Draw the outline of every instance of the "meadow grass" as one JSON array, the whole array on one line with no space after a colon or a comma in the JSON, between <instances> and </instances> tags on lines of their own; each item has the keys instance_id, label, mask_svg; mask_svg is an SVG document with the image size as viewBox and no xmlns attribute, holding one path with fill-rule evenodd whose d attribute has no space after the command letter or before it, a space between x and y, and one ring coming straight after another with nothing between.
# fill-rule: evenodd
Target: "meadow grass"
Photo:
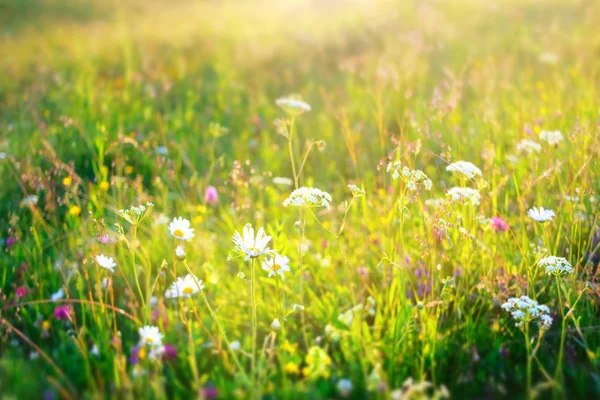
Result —
<instances>
[{"instance_id":1,"label":"meadow grass","mask_svg":"<svg viewBox=\"0 0 600 400\"><path fill-rule=\"evenodd\" d=\"M597 266L600 260L598 70L600 3L592 1L297 1L217 2L167 1L8 0L0 2L0 200L0 393L7 398L375 398L379 399L468 398L594 398L600 396ZM266 241L254 242L262 227Z\"/></svg>"}]
</instances>

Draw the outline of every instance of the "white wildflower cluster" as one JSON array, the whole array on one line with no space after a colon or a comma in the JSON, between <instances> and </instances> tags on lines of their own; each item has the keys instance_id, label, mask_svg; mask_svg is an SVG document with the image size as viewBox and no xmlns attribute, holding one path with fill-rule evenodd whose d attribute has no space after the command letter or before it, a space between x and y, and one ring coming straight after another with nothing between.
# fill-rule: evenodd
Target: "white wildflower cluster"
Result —
<instances>
[{"instance_id":1,"label":"white wildflower cluster","mask_svg":"<svg viewBox=\"0 0 600 400\"><path fill-rule=\"evenodd\" d=\"M513 318L517 321L516 326L521 328L526 324L534 320L539 318L542 329L548 329L551 325L553 321L549 314L550 310L547 306L539 304L537 301L533 300L527 296L522 296L519 298L509 298L507 302L502 305L503 309L511 314Z\"/></svg>"},{"instance_id":2,"label":"white wildflower cluster","mask_svg":"<svg viewBox=\"0 0 600 400\"><path fill-rule=\"evenodd\" d=\"M571 265L565 258L561 257L552 256L548 256L540 260L538 263L539 267L545 268L545 272L549 275L559 276L571 273L573 269Z\"/></svg>"},{"instance_id":3,"label":"white wildflower cluster","mask_svg":"<svg viewBox=\"0 0 600 400\"><path fill-rule=\"evenodd\" d=\"M407 166L403 166L398 160L394 162L390 162L387 166L386 171L392 173L392 178L396 180L401 179L407 184L407 188L411 191L416 191L422 186L426 190L430 191L432 188L432 182L426 174L420 170L411 169Z\"/></svg>"},{"instance_id":4,"label":"white wildflower cluster","mask_svg":"<svg viewBox=\"0 0 600 400\"><path fill-rule=\"evenodd\" d=\"M284 177L274 177L272 180L273 183L277 185L286 186L292 186L294 182L293 181L292 179Z\"/></svg>"},{"instance_id":5,"label":"white wildflower cluster","mask_svg":"<svg viewBox=\"0 0 600 400\"><path fill-rule=\"evenodd\" d=\"M37 203L39 199L40 198L36 195L28 195L21 201L21 205L22 207L35 206Z\"/></svg>"},{"instance_id":6,"label":"white wildflower cluster","mask_svg":"<svg viewBox=\"0 0 600 400\"><path fill-rule=\"evenodd\" d=\"M525 153L530 155L534 153L538 153L540 152L542 148L540 144L534 141L526 139L524 139L517 143L516 148L517 152L521 153Z\"/></svg>"},{"instance_id":7,"label":"white wildflower cluster","mask_svg":"<svg viewBox=\"0 0 600 400\"><path fill-rule=\"evenodd\" d=\"M540 139L546 142L550 145L555 146L557 145L564 140L562 133L558 130L554 131L541 131L539 134Z\"/></svg>"},{"instance_id":8,"label":"white wildflower cluster","mask_svg":"<svg viewBox=\"0 0 600 400\"><path fill-rule=\"evenodd\" d=\"M480 169L472 163L465 161L459 161L452 163L446 167L446 170L460 177L464 177L468 179L473 179L476 177L481 177L482 173Z\"/></svg>"},{"instance_id":9,"label":"white wildflower cluster","mask_svg":"<svg viewBox=\"0 0 600 400\"><path fill-rule=\"evenodd\" d=\"M446 386L442 385L437 389L430 381L424 381L416 382L411 376L404 381L401 388L393 390L390 395L391 400L422 399L438 400L443 399L450 399L450 394Z\"/></svg>"},{"instance_id":10,"label":"white wildflower cluster","mask_svg":"<svg viewBox=\"0 0 600 400\"><path fill-rule=\"evenodd\" d=\"M306 187L301 187L301 188L294 190L282 204L286 207L290 205L302 207L302 206L309 207L322 207L329 208L330 203L332 202L332 198L330 194L319 189Z\"/></svg>"},{"instance_id":11,"label":"white wildflower cluster","mask_svg":"<svg viewBox=\"0 0 600 400\"><path fill-rule=\"evenodd\" d=\"M154 207L154 203L148 202L144 205L136 206L132 206L127 209L122 209L117 212L123 218L132 224L136 224L140 222L147 214L152 207Z\"/></svg>"},{"instance_id":12,"label":"white wildflower cluster","mask_svg":"<svg viewBox=\"0 0 600 400\"><path fill-rule=\"evenodd\" d=\"M463 203L468 203L472 205L480 205L480 194L478 190L470 188L462 187L452 187L446 194L452 198L452 200Z\"/></svg>"},{"instance_id":13,"label":"white wildflower cluster","mask_svg":"<svg viewBox=\"0 0 600 400\"><path fill-rule=\"evenodd\" d=\"M283 98L276 99L276 105L284 110L288 115L293 116L297 116L305 112L311 111L311 106L303 101L294 98L288 97Z\"/></svg>"},{"instance_id":14,"label":"white wildflower cluster","mask_svg":"<svg viewBox=\"0 0 600 400\"><path fill-rule=\"evenodd\" d=\"M360 197L365 195L366 193L365 191L361 189L357 186L352 184L347 185L353 196L354 197Z\"/></svg>"}]
</instances>

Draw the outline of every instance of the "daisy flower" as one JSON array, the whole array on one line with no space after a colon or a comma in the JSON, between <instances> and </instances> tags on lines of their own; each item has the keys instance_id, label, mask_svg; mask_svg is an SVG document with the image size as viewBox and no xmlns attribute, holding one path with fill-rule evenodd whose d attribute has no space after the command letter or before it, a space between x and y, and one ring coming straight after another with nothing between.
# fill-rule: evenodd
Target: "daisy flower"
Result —
<instances>
[{"instance_id":1,"label":"daisy flower","mask_svg":"<svg viewBox=\"0 0 600 400\"><path fill-rule=\"evenodd\" d=\"M562 133L558 130L554 131L541 131L539 134L540 139L546 142L550 145L555 146L557 145L564 140Z\"/></svg>"},{"instance_id":2,"label":"daisy flower","mask_svg":"<svg viewBox=\"0 0 600 400\"><path fill-rule=\"evenodd\" d=\"M531 208L533 209L528 210L527 215L531 218L538 222L544 222L552 220L555 216L555 214L553 210L548 209L544 209L544 207L540 207L539 209L536 207Z\"/></svg>"},{"instance_id":3,"label":"daisy flower","mask_svg":"<svg viewBox=\"0 0 600 400\"><path fill-rule=\"evenodd\" d=\"M162 346L162 340L163 336L159 331L158 327L152 326L145 326L138 329L140 336L140 344L145 344L151 346Z\"/></svg>"},{"instance_id":4,"label":"daisy flower","mask_svg":"<svg viewBox=\"0 0 600 400\"><path fill-rule=\"evenodd\" d=\"M275 256L265 260L262 264L262 269L269 272L268 277L271 277L277 274L281 277L282 281L284 278L284 273L290 271L289 262L289 258L275 253Z\"/></svg>"},{"instance_id":5,"label":"daisy flower","mask_svg":"<svg viewBox=\"0 0 600 400\"><path fill-rule=\"evenodd\" d=\"M329 208L330 203L332 202L332 198L330 194L319 189L307 187L301 187L301 188L294 190L283 203L283 206L294 205L292 206L320 207Z\"/></svg>"},{"instance_id":6,"label":"daisy flower","mask_svg":"<svg viewBox=\"0 0 600 400\"><path fill-rule=\"evenodd\" d=\"M553 275L558 276L570 273L573 271L571 264L563 257L549 256L540 260L538 263L539 267L545 268L545 272L549 275Z\"/></svg>"},{"instance_id":7,"label":"daisy flower","mask_svg":"<svg viewBox=\"0 0 600 400\"><path fill-rule=\"evenodd\" d=\"M468 179L472 179L477 176L481 177L482 173L480 169L472 163L464 161L459 161L452 163L446 167L446 170L456 175L465 177Z\"/></svg>"},{"instance_id":8,"label":"daisy flower","mask_svg":"<svg viewBox=\"0 0 600 400\"><path fill-rule=\"evenodd\" d=\"M179 277L171 286L170 288L166 290L165 295L166 298L176 298L181 297L188 298L204 288L203 281L198 279L195 275L191 274L187 274L184 278Z\"/></svg>"},{"instance_id":9,"label":"daisy flower","mask_svg":"<svg viewBox=\"0 0 600 400\"><path fill-rule=\"evenodd\" d=\"M288 98L280 98L276 100L276 105L284 110L288 115L293 116L297 116L305 112L311 111L311 106L305 102L295 99L287 97Z\"/></svg>"},{"instance_id":10,"label":"daisy flower","mask_svg":"<svg viewBox=\"0 0 600 400\"><path fill-rule=\"evenodd\" d=\"M105 256L106 255L100 254L98 255L97 255L95 259L98 265L99 266L110 271L114 273L114 269L116 266L116 264L113 258Z\"/></svg>"},{"instance_id":11,"label":"daisy flower","mask_svg":"<svg viewBox=\"0 0 600 400\"><path fill-rule=\"evenodd\" d=\"M267 235L262 227L258 231L255 238L254 229L251 224L247 223L243 229L243 235L241 235L236 231L232 238L236 248L238 251L245 254L245 261L247 261L251 258L257 258L262 255L271 252L267 245L273 237Z\"/></svg>"},{"instance_id":12,"label":"daisy flower","mask_svg":"<svg viewBox=\"0 0 600 400\"><path fill-rule=\"evenodd\" d=\"M181 217L176 218L170 223L168 228L171 235L177 239L182 240L189 241L195 236L193 228L190 228L190 222L186 219L184 219Z\"/></svg>"}]
</instances>

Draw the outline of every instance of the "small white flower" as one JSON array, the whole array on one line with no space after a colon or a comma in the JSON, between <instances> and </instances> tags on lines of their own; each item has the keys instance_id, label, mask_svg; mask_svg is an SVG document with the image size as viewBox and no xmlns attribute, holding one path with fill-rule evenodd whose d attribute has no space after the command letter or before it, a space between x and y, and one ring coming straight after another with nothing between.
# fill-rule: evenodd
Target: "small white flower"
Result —
<instances>
[{"instance_id":1,"label":"small white flower","mask_svg":"<svg viewBox=\"0 0 600 400\"><path fill-rule=\"evenodd\" d=\"M544 207L536 208L538 207L533 207L532 209L528 210L528 216L538 222L544 222L552 220L555 216L554 210L544 209Z\"/></svg>"},{"instance_id":2,"label":"small white flower","mask_svg":"<svg viewBox=\"0 0 600 400\"><path fill-rule=\"evenodd\" d=\"M541 131L539 134L540 139L546 142L550 145L555 146L557 145L564 140L562 133L560 131L556 130L557 131Z\"/></svg>"},{"instance_id":3,"label":"small white flower","mask_svg":"<svg viewBox=\"0 0 600 400\"><path fill-rule=\"evenodd\" d=\"M286 207L290 205L302 207L302 206L309 207L320 207L329 208L330 203L332 202L332 198L330 194L319 189L306 187L301 187L301 188L294 190L282 204Z\"/></svg>"},{"instance_id":4,"label":"small white flower","mask_svg":"<svg viewBox=\"0 0 600 400\"><path fill-rule=\"evenodd\" d=\"M388 164L386 169L387 173L391 173L394 180L401 179L407 184L407 188L411 191L417 191L422 185L426 190L430 191L432 187L432 182L429 178L423 171L416 169L411 169L407 166L403 166L399 160Z\"/></svg>"},{"instance_id":5,"label":"small white flower","mask_svg":"<svg viewBox=\"0 0 600 400\"><path fill-rule=\"evenodd\" d=\"M163 336L159 331L158 327L152 326L145 326L138 329L140 337L140 344L144 345L155 346L162 346L162 340Z\"/></svg>"},{"instance_id":6,"label":"small white flower","mask_svg":"<svg viewBox=\"0 0 600 400\"><path fill-rule=\"evenodd\" d=\"M473 205L480 205L480 194L478 190L470 188L456 187L452 187L446 194L452 198L452 200L465 203L467 202Z\"/></svg>"},{"instance_id":7,"label":"small white flower","mask_svg":"<svg viewBox=\"0 0 600 400\"><path fill-rule=\"evenodd\" d=\"M114 269L116 266L116 264L113 258L106 256L102 254L98 254L95 259L98 265L102 268L109 270L109 271L114 273Z\"/></svg>"},{"instance_id":8,"label":"small white flower","mask_svg":"<svg viewBox=\"0 0 600 400\"><path fill-rule=\"evenodd\" d=\"M284 278L284 273L290 271L289 262L289 258L275 253L274 257L267 259L262 262L262 269L269 272L268 277L271 277L277 274L281 277L282 281Z\"/></svg>"},{"instance_id":9,"label":"small white flower","mask_svg":"<svg viewBox=\"0 0 600 400\"><path fill-rule=\"evenodd\" d=\"M351 394L353 387L353 386L352 382L348 379L343 379L339 380L336 386L342 397L347 397Z\"/></svg>"},{"instance_id":10,"label":"small white flower","mask_svg":"<svg viewBox=\"0 0 600 400\"><path fill-rule=\"evenodd\" d=\"M366 194L366 192L357 186L352 184L346 186L350 189L354 197L360 197Z\"/></svg>"},{"instance_id":11,"label":"small white flower","mask_svg":"<svg viewBox=\"0 0 600 400\"><path fill-rule=\"evenodd\" d=\"M517 152L531 154L540 152L542 148L540 144L534 141L526 139L522 139L516 146Z\"/></svg>"},{"instance_id":12,"label":"small white flower","mask_svg":"<svg viewBox=\"0 0 600 400\"><path fill-rule=\"evenodd\" d=\"M236 340L236 341L231 342L229 346L232 351L236 351L240 349L241 347L241 346L240 342Z\"/></svg>"},{"instance_id":13,"label":"small white flower","mask_svg":"<svg viewBox=\"0 0 600 400\"><path fill-rule=\"evenodd\" d=\"M262 255L271 252L267 245L273 237L267 235L262 227L258 231L255 238L254 233L254 229L251 224L247 223L243 229L243 236L236 231L232 238L237 250L245 254L245 261L247 261L251 258L257 258Z\"/></svg>"},{"instance_id":14,"label":"small white flower","mask_svg":"<svg viewBox=\"0 0 600 400\"><path fill-rule=\"evenodd\" d=\"M538 263L539 267L545 268L545 272L549 275L553 275L557 276L567 274L572 272L573 270L571 265L565 258L561 257L552 256L548 256L540 260Z\"/></svg>"},{"instance_id":15,"label":"small white flower","mask_svg":"<svg viewBox=\"0 0 600 400\"><path fill-rule=\"evenodd\" d=\"M184 248L182 245L178 245L175 250L175 254L177 259L181 261L185 260L186 258L186 253Z\"/></svg>"},{"instance_id":16,"label":"small white flower","mask_svg":"<svg viewBox=\"0 0 600 400\"><path fill-rule=\"evenodd\" d=\"M176 298L180 297L187 298L191 297L191 296L204 288L203 281L198 279L195 275L189 274L183 278L179 277L177 281L173 282L170 288L166 290L165 295L166 298Z\"/></svg>"},{"instance_id":17,"label":"small white flower","mask_svg":"<svg viewBox=\"0 0 600 400\"><path fill-rule=\"evenodd\" d=\"M171 235L177 239L182 240L189 241L195 236L193 228L190 228L190 222L186 219L184 219L181 217L176 218L170 223L168 228Z\"/></svg>"},{"instance_id":18,"label":"small white flower","mask_svg":"<svg viewBox=\"0 0 600 400\"><path fill-rule=\"evenodd\" d=\"M28 195L28 196L24 198L21 202L21 206L33 206L37 204L38 200L39 199L37 195Z\"/></svg>"},{"instance_id":19,"label":"small white flower","mask_svg":"<svg viewBox=\"0 0 600 400\"><path fill-rule=\"evenodd\" d=\"M284 110L288 115L293 116L297 116L305 112L311 111L311 106L305 102L295 99L287 97L288 98L280 98L276 100L276 105Z\"/></svg>"},{"instance_id":20,"label":"small white flower","mask_svg":"<svg viewBox=\"0 0 600 400\"><path fill-rule=\"evenodd\" d=\"M276 318L272 321L271 325L271 329L277 331L281 328L281 324L279 319L277 318Z\"/></svg>"},{"instance_id":21,"label":"small white flower","mask_svg":"<svg viewBox=\"0 0 600 400\"><path fill-rule=\"evenodd\" d=\"M464 161L459 161L452 163L446 167L446 170L456 175L465 177L468 179L472 179L478 176L481 177L482 173L480 169L472 163Z\"/></svg>"},{"instance_id":22,"label":"small white flower","mask_svg":"<svg viewBox=\"0 0 600 400\"><path fill-rule=\"evenodd\" d=\"M64 291L61 287L57 292L51 295L51 299L52 301L56 301L61 299L64 298Z\"/></svg>"},{"instance_id":23,"label":"small white flower","mask_svg":"<svg viewBox=\"0 0 600 400\"><path fill-rule=\"evenodd\" d=\"M288 186L292 186L294 182L293 181L292 179L284 177L274 177L272 180L273 183L277 185Z\"/></svg>"}]
</instances>

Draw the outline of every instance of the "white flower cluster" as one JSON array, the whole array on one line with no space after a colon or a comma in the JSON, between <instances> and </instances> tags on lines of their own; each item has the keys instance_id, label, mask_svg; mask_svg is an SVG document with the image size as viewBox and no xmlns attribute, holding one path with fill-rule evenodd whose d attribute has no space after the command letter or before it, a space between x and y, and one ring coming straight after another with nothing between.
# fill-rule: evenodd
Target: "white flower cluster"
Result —
<instances>
[{"instance_id":1,"label":"white flower cluster","mask_svg":"<svg viewBox=\"0 0 600 400\"><path fill-rule=\"evenodd\" d=\"M541 131L539 134L540 139L546 142L550 145L554 145L553 146L557 145L564 140L562 133L558 130L554 131Z\"/></svg>"},{"instance_id":2,"label":"white flower cluster","mask_svg":"<svg viewBox=\"0 0 600 400\"><path fill-rule=\"evenodd\" d=\"M281 108L287 113L292 116L296 116L302 114L302 113L311 111L311 106L304 102L297 99L291 98L280 98L276 100L276 105Z\"/></svg>"},{"instance_id":3,"label":"white flower cluster","mask_svg":"<svg viewBox=\"0 0 600 400\"><path fill-rule=\"evenodd\" d=\"M463 176L468 179L472 179L476 177L481 177L482 173L480 169L472 163L464 161L458 161L453 163L452 163L446 167L446 170L454 174L459 176Z\"/></svg>"},{"instance_id":4,"label":"white flower cluster","mask_svg":"<svg viewBox=\"0 0 600 400\"><path fill-rule=\"evenodd\" d=\"M349 184L347 186L352 193L353 196L356 197L360 197L366 194L366 192L358 187L357 185Z\"/></svg>"},{"instance_id":5,"label":"white flower cluster","mask_svg":"<svg viewBox=\"0 0 600 400\"><path fill-rule=\"evenodd\" d=\"M548 256L540 260L538 263L539 267L545 268L545 272L549 275L553 275L558 276L571 273L573 269L571 265L565 258L561 257L552 256Z\"/></svg>"},{"instance_id":6,"label":"white flower cluster","mask_svg":"<svg viewBox=\"0 0 600 400\"><path fill-rule=\"evenodd\" d=\"M531 154L540 152L542 148L540 144L534 141L526 139L522 139L516 146L517 152Z\"/></svg>"},{"instance_id":7,"label":"white flower cluster","mask_svg":"<svg viewBox=\"0 0 600 400\"><path fill-rule=\"evenodd\" d=\"M522 296L519 298L509 298L507 302L502 305L503 309L511 314L514 319L517 320L516 326L520 328L525 324L538 318L541 322L541 329L548 329L551 325L553 320L549 314L551 310L545 305L540 305L537 301L533 300L527 296Z\"/></svg>"},{"instance_id":8,"label":"white flower cluster","mask_svg":"<svg viewBox=\"0 0 600 400\"><path fill-rule=\"evenodd\" d=\"M407 166L402 166L398 160L394 162L390 162L387 166L386 171L392 173L392 178L396 180L401 178L407 184L407 188L412 191L416 191L422 185L426 190L430 191L432 188L432 182L426 174L420 170L411 169Z\"/></svg>"},{"instance_id":9,"label":"white flower cluster","mask_svg":"<svg viewBox=\"0 0 600 400\"><path fill-rule=\"evenodd\" d=\"M329 208L330 203L332 202L332 198L330 194L319 189L306 187L301 187L301 188L294 190L283 203L283 206L287 207L287 205L313 207L322 207Z\"/></svg>"},{"instance_id":10,"label":"white flower cluster","mask_svg":"<svg viewBox=\"0 0 600 400\"><path fill-rule=\"evenodd\" d=\"M448 196L451 196L452 200L465 203L469 203L472 205L480 205L480 194L478 190L470 188L462 187L452 187L447 193Z\"/></svg>"},{"instance_id":11,"label":"white flower cluster","mask_svg":"<svg viewBox=\"0 0 600 400\"><path fill-rule=\"evenodd\" d=\"M155 204L148 202L144 205L136 206L132 206L127 209L122 209L118 211L118 214L129 222L133 224L139 223L146 215L146 214Z\"/></svg>"}]
</instances>

